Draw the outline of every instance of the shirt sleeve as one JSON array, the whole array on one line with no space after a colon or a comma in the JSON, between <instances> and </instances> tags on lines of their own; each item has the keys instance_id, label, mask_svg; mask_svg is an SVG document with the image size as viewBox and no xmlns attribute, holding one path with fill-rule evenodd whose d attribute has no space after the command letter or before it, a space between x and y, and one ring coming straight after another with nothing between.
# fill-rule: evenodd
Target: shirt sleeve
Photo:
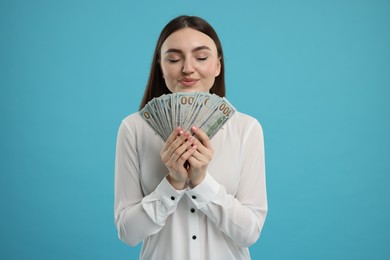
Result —
<instances>
[{"instance_id":1,"label":"shirt sleeve","mask_svg":"<svg viewBox=\"0 0 390 260\"><path fill-rule=\"evenodd\" d=\"M242 157L242 163L239 186L235 196L228 194L223 185L219 184L208 172L203 182L185 193L192 199L196 207L201 211L225 234L242 247L248 247L257 241L260 235L266 216L268 208L267 201L265 175L264 150L263 134L262 129L259 123L256 120L249 128L243 139L243 144L240 152Z\"/></svg>"},{"instance_id":2,"label":"shirt sleeve","mask_svg":"<svg viewBox=\"0 0 390 260\"><path fill-rule=\"evenodd\" d=\"M165 177L153 192L144 197L140 186L138 154L136 148L136 140L134 132L130 130L123 121L119 128L118 132L116 148L115 173L115 192L114 215L119 238L124 242L133 246L144 240L148 236L154 234L160 231L169 215L174 212L179 201L183 195L185 191L178 191L173 188Z\"/></svg>"}]
</instances>

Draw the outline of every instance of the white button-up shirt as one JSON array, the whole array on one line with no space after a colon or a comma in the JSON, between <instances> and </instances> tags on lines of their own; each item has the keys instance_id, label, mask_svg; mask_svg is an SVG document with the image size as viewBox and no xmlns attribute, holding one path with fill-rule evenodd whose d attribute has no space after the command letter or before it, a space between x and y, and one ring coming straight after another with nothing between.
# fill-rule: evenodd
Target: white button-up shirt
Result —
<instances>
[{"instance_id":1,"label":"white button-up shirt","mask_svg":"<svg viewBox=\"0 0 390 260\"><path fill-rule=\"evenodd\" d=\"M248 247L258 240L267 214L263 132L258 120L237 111L211 140L214 153L205 178L197 187L183 190L175 190L166 179L168 171L162 162L160 155L164 142L140 116L137 112L125 118L119 128L117 140L115 172L115 221L120 239L131 246L143 241L140 259L176 260L204 259L217 260L250 259Z\"/></svg>"}]
</instances>

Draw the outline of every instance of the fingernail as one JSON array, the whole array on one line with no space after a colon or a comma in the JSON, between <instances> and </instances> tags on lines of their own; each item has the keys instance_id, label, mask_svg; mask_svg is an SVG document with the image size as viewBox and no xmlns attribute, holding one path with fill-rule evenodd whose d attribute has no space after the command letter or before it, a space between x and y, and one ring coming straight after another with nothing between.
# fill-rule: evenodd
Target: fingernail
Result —
<instances>
[{"instance_id":1,"label":"fingernail","mask_svg":"<svg viewBox=\"0 0 390 260\"><path fill-rule=\"evenodd\" d=\"M192 130L196 130L195 131L198 129L194 126L193 125Z\"/></svg>"}]
</instances>

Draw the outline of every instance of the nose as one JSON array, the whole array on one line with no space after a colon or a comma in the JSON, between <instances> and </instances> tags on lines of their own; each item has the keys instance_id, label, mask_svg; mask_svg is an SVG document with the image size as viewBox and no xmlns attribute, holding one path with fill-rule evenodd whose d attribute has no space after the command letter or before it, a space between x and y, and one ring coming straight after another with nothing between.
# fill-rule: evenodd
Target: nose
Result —
<instances>
[{"instance_id":1,"label":"nose","mask_svg":"<svg viewBox=\"0 0 390 260\"><path fill-rule=\"evenodd\" d=\"M194 67L191 60L189 59L185 59L183 66L183 69L182 70L184 74L190 74L194 72Z\"/></svg>"}]
</instances>

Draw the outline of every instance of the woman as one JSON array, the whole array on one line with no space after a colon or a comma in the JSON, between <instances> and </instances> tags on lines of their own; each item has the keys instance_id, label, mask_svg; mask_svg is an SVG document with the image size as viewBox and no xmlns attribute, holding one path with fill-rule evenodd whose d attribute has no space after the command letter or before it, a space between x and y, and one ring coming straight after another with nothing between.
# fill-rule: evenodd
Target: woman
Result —
<instances>
[{"instance_id":1,"label":"woman","mask_svg":"<svg viewBox=\"0 0 390 260\"><path fill-rule=\"evenodd\" d=\"M143 241L140 259L224 259L250 259L248 247L257 241L263 226L267 211L263 139L262 129L257 120L247 115L236 112L211 140L199 129L195 126L191 129L196 138L179 128L175 129L165 143L136 112L123 120L118 133L115 172L115 221L120 239L130 245L135 245ZM209 92L225 97L224 66L222 47L215 31L207 22L198 17L180 16L168 23L161 33L156 47L149 79L140 109L153 98L165 94L177 92Z\"/></svg>"}]
</instances>

